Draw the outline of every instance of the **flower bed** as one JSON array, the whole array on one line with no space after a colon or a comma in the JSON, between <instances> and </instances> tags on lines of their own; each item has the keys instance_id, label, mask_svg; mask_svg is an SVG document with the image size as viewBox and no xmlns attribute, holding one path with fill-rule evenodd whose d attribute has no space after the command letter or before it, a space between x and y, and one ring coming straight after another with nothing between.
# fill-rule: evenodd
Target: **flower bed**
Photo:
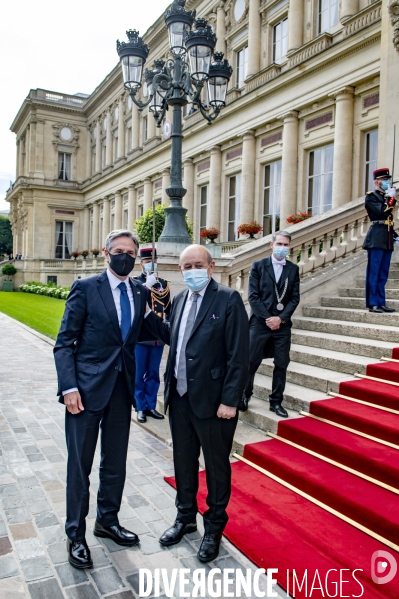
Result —
<instances>
[{"instance_id":1,"label":"flower bed","mask_svg":"<svg viewBox=\"0 0 399 599\"><path fill-rule=\"evenodd\" d=\"M68 287L60 287L50 283L48 284L44 284L36 282L28 282L20 285L19 290L22 292L30 293L39 295L43 295L54 298L66 300L69 294L70 288Z\"/></svg>"}]
</instances>

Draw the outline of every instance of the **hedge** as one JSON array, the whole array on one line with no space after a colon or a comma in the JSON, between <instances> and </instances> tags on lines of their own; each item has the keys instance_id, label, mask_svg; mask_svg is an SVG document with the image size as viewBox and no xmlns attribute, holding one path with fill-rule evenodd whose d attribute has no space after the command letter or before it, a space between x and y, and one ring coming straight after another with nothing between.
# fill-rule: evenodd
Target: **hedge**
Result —
<instances>
[{"instance_id":1,"label":"hedge","mask_svg":"<svg viewBox=\"0 0 399 599\"><path fill-rule=\"evenodd\" d=\"M36 282L28 282L20 285L19 290L22 292L48 296L49 297L66 300L69 294L70 288L68 287L60 287L50 283L48 284L44 284Z\"/></svg>"}]
</instances>

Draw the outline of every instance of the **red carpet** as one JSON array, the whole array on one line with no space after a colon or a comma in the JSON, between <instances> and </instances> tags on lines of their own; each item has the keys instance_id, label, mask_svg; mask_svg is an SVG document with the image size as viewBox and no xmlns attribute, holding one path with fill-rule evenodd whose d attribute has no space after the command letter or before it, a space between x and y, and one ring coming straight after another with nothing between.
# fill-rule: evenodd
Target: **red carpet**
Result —
<instances>
[{"instance_id":1,"label":"red carpet","mask_svg":"<svg viewBox=\"0 0 399 599\"><path fill-rule=\"evenodd\" d=\"M386 551L399 562L399 553L247 465L238 461L232 465L232 495L228 510L230 518L224 535L259 567L280 569L275 576L282 587L298 598L345 597L357 596L369 599L399 599L399 573L387 584L376 584L371 577L371 556L377 550ZM244 446L244 457L349 518L398 545L399 541L399 495L279 440L268 440ZM279 421L278 436L393 487L399 489L399 450L309 417ZM310 413L399 446L399 416L339 398L331 398L310 403ZM339 393L367 401L371 403L399 410L399 387L364 379L341 383ZM386 380L399 381L399 363L382 363L368 366L366 374ZM325 578L327 571L345 569L342 591L331 584L338 579L336 571L330 572L331 582L326 589ZM203 471L200 475L199 506L202 513L206 510L206 483ZM307 568L307 588L292 590L293 569L300 583ZM316 582L311 593L312 582L317 571L323 584ZM364 593L350 572L356 569L362 569L354 574L364 588ZM399 358L399 348L392 353ZM167 479L173 485L174 479Z\"/></svg>"}]
</instances>

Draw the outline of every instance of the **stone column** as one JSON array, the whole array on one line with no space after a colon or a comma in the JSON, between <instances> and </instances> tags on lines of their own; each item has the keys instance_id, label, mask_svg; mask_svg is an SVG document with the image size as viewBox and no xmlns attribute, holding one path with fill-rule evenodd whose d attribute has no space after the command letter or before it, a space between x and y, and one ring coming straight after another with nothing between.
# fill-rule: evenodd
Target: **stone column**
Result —
<instances>
[{"instance_id":1,"label":"stone column","mask_svg":"<svg viewBox=\"0 0 399 599\"><path fill-rule=\"evenodd\" d=\"M136 218L136 202L137 192L134 185L130 185L128 189L128 230L132 231L133 230Z\"/></svg>"},{"instance_id":2,"label":"stone column","mask_svg":"<svg viewBox=\"0 0 399 599\"><path fill-rule=\"evenodd\" d=\"M183 184L187 191L185 196L183 198L183 206L188 209L187 215L190 222L194 220L194 166L193 161L190 157L183 162L184 170L184 180Z\"/></svg>"},{"instance_id":3,"label":"stone column","mask_svg":"<svg viewBox=\"0 0 399 599\"><path fill-rule=\"evenodd\" d=\"M101 173L102 169L102 156L101 135L101 126L100 119L97 120L96 129L96 154L95 169L95 173Z\"/></svg>"},{"instance_id":4,"label":"stone column","mask_svg":"<svg viewBox=\"0 0 399 599\"><path fill-rule=\"evenodd\" d=\"M222 158L221 147L218 144L211 149L210 158L209 187L209 194L207 210L207 220L206 224L207 228L214 227L220 229L221 203L221 184Z\"/></svg>"},{"instance_id":5,"label":"stone column","mask_svg":"<svg viewBox=\"0 0 399 599\"><path fill-rule=\"evenodd\" d=\"M356 14L359 10L359 0L342 0L339 16L341 22L345 22L348 18Z\"/></svg>"},{"instance_id":6,"label":"stone column","mask_svg":"<svg viewBox=\"0 0 399 599\"><path fill-rule=\"evenodd\" d=\"M260 0L249 0L249 10L248 33L248 68L247 77L254 75L259 72L260 68L261 40L261 22L259 12L260 4Z\"/></svg>"},{"instance_id":7,"label":"stone column","mask_svg":"<svg viewBox=\"0 0 399 599\"><path fill-rule=\"evenodd\" d=\"M144 194L143 205L144 213L150 208L152 208L153 192L153 184L150 178L146 178L144 181Z\"/></svg>"},{"instance_id":8,"label":"stone column","mask_svg":"<svg viewBox=\"0 0 399 599\"><path fill-rule=\"evenodd\" d=\"M304 9L305 11L304 0L290 0L289 4L288 21L288 52L294 51L303 45Z\"/></svg>"},{"instance_id":9,"label":"stone column","mask_svg":"<svg viewBox=\"0 0 399 599\"><path fill-rule=\"evenodd\" d=\"M86 142L86 171L85 178L87 179L91 178L92 172L92 165L91 144L91 132L89 128L87 128L86 133L87 137Z\"/></svg>"},{"instance_id":10,"label":"stone column","mask_svg":"<svg viewBox=\"0 0 399 599\"><path fill-rule=\"evenodd\" d=\"M236 223L239 224L248 223L254 220L254 207L255 185L255 170L256 148L256 139L253 131L244 132L243 140L242 163L241 203L240 208L240 223Z\"/></svg>"},{"instance_id":11,"label":"stone column","mask_svg":"<svg viewBox=\"0 0 399 599\"><path fill-rule=\"evenodd\" d=\"M103 245L105 241L106 237L110 231L110 199L111 198L107 197L103 199L103 223L102 236L101 245Z\"/></svg>"},{"instance_id":12,"label":"stone column","mask_svg":"<svg viewBox=\"0 0 399 599\"><path fill-rule=\"evenodd\" d=\"M123 214L122 197L121 192L117 191L115 194L115 202L114 223L114 227L115 229L119 229L123 228Z\"/></svg>"},{"instance_id":13,"label":"stone column","mask_svg":"<svg viewBox=\"0 0 399 599\"><path fill-rule=\"evenodd\" d=\"M333 178L332 201L332 209L349 202L352 198L352 179L353 157L353 127L354 115L353 88L348 86L338 91L335 95L336 100L335 117L334 150Z\"/></svg>"},{"instance_id":14,"label":"stone column","mask_svg":"<svg viewBox=\"0 0 399 599\"><path fill-rule=\"evenodd\" d=\"M139 147L140 134L140 130L139 115L138 109L134 103L132 105L132 148L133 150Z\"/></svg>"},{"instance_id":15,"label":"stone column","mask_svg":"<svg viewBox=\"0 0 399 599\"><path fill-rule=\"evenodd\" d=\"M36 126L36 145L35 168L35 178L40 179L44 181L44 173L43 169L44 165L44 121L37 121Z\"/></svg>"},{"instance_id":16,"label":"stone column","mask_svg":"<svg viewBox=\"0 0 399 599\"><path fill-rule=\"evenodd\" d=\"M99 205L97 201L93 203L93 212L92 235L92 248L88 248L90 249L94 249L98 248L99 242Z\"/></svg>"},{"instance_id":17,"label":"stone column","mask_svg":"<svg viewBox=\"0 0 399 599\"><path fill-rule=\"evenodd\" d=\"M152 139L155 137L156 133L156 125L155 120L151 112L149 110L147 113L147 121L148 125L147 134L147 141Z\"/></svg>"},{"instance_id":18,"label":"stone column","mask_svg":"<svg viewBox=\"0 0 399 599\"><path fill-rule=\"evenodd\" d=\"M112 144L112 113L110 107L107 112L107 116L106 141L106 159L105 166L109 166L112 165L112 155L113 151Z\"/></svg>"},{"instance_id":19,"label":"stone column","mask_svg":"<svg viewBox=\"0 0 399 599\"><path fill-rule=\"evenodd\" d=\"M217 10L216 33L217 37L216 50L218 52L222 52L226 55L226 43L225 38L226 34L225 17L224 3L222 0L217 6Z\"/></svg>"},{"instance_id":20,"label":"stone column","mask_svg":"<svg viewBox=\"0 0 399 599\"><path fill-rule=\"evenodd\" d=\"M282 159L281 186L280 215L280 230L286 229L287 224L286 219L292 214L296 212L297 204L297 190L298 168L298 151L299 129L298 112L292 111L283 116L283 136Z\"/></svg>"},{"instance_id":21,"label":"stone column","mask_svg":"<svg viewBox=\"0 0 399 599\"><path fill-rule=\"evenodd\" d=\"M18 138L16 144L17 164L16 174L17 178L23 174L22 171L23 158L22 153L22 148L23 144L21 138Z\"/></svg>"},{"instance_id":22,"label":"stone column","mask_svg":"<svg viewBox=\"0 0 399 599\"><path fill-rule=\"evenodd\" d=\"M30 123L29 146L29 166L28 168L30 177L34 177L35 171L36 146L36 122L32 122ZM58 161L57 163L57 170L58 168ZM58 178L58 172L57 175Z\"/></svg>"},{"instance_id":23,"label":"stone column","mask_svg":"<svg viewBox=\"0 0 399 599\"><path fill-rule=\"evenodd\" d=\"M125 135L124 112L124 108L123 97L120 96L118 106L118 150L117 154L118 158L125 157Z\"/></svg>"},{"instance_id":24,"label":"stone column","mask_svg":"<svg viewBox=\"0 0 399 599\"><path fill-rule=\"evenodd\" d=\"M86 205L83 211L83 246L82 250L84 250L88 249L89 244L90 228L90 207Z\"/></svg>"},{"instance_id":25,"label":"stone column","mask_svg":"<svg viewBox=\"0 0 399 599\"><path fill-rule=\"evenodd\" d=\"M169 187L170 183L170 169L168 168L162 172L162 204L169 204L170 202L169 196L167 195L166 190Z\"/></svg>"}]
</instances>

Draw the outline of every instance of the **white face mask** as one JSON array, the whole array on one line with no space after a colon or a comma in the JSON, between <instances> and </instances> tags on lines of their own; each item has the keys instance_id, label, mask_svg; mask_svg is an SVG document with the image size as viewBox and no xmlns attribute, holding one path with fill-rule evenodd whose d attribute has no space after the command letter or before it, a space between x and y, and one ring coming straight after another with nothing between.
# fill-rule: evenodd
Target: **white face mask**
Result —
<instances>
[{"instance_id":1,"label":"white face mask","mask_svg":"<svg viewBox=\"0 0 399 599\"><path fill-rule=\"evenodd\" d=\"M208 274L208 269L191 269L183 272L184 281L188 288L193 292L197 292L204 288L207 284L209 279Z\"/></svg>"},{"instance_id":2,"label":"white face mask","mask_svg":"<svg viewBox=\"0 0 399 599\"><path fill-rule=\"evenodd\" d=\"M144 270L146 274L150 274L152 272L157 272L157 265L156 263L152 264L152 262L150 262L145 264L144 265Z\"/></svg>"}]
</instances>

